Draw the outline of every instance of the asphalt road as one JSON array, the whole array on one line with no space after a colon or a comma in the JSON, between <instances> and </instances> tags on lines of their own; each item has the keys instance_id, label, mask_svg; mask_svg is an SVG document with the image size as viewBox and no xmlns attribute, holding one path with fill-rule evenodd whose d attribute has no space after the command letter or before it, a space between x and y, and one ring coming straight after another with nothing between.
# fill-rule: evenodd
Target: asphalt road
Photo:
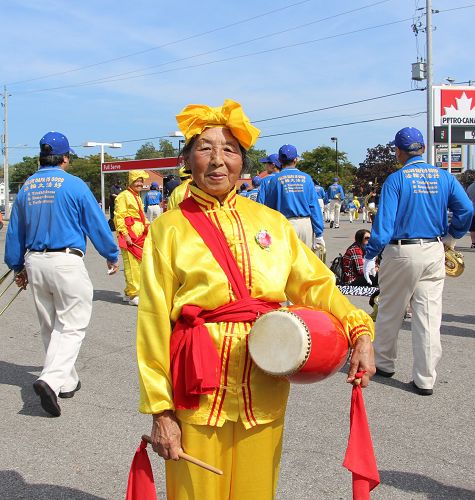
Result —
<instances>
[{"instance_id":1,"label":"asphalt road","mask_svg":"<svg viewBox=\"0 0 475 500\"><path fill-rule=\"evenodd\" d=\"M60 400L63 416L51 419L42 410L31 386L41 369L44 355L31 293L23 292L1 319L0 380L0 499L70 500L124 499L129 466L141 435L150 431L151 417L137 413L138 389L134 339L136 308L122 303L123 275L107 276L105 263L90 245L85 260L95 288L93 317L77 363L83 387L71 400ZM364 395L382 482L372 495L372 499L475 499L474 464L474 387L470 377L473 372L473 352L475 336L474 287L475 251L469 249L470 240L467 235L459 245L465 255L466 271L460 278L446 280L442 334L444 352L433 397L420 397L410 389L412 358L410 320L404 322L400 335L397 373L393 379L374 378ZM342 465L348 435L351 387L345 383L345 375L342 371L326 381L311 385L293 385L288 406L284 448L277 498L281 500L328 499L351 499L351 475ZM344 216L340 229L325 230L329 261L351 243L354 231L366 226L360 221L350 224ZM152 461L159 499L165 498L163 461L154 455ZM0 233L0 259L3 263L5 228ZM369 311L367 299L358 298L354 302ZM0 263L0 273L7 269Z\"/></svg>"}]
</instances>

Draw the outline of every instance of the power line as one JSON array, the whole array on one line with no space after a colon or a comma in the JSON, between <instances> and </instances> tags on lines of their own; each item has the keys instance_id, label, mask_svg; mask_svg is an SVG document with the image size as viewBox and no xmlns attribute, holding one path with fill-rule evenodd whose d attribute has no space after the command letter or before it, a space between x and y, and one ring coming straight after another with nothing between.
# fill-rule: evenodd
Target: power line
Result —
<instances>
[{"instance_id":1,"label":"power line","mask_svg":"<svg viewBox=\"0 0 475 500\"><path fill-rule=\"evenodd\" d=\"M469 4L471 5L462 6L446 9L437 9L437 11L436 13L450 12L451 11L460 10L468 8L472 8L475 7L475 4Z\"/></svg>"},{"instance_id":2,"label":"power line","mask_svg":"<svg viewBox=\"0 0 475 500\"><path fill-rule=\"evenodd\" d=\"M373 97L352 101L335 105L300 112L274 117L258 120L251 121L254 123L259 123L285 118L307 114L346 106L351 105L372 101L380 99L413 92L416 91L422 91L427 89L412 89Z\"/></svg>"},{"instance_id":3,"label":"power line","mask_svg":"<svg viewBox=\"0 0 475 500\"><path fill-rule=\"evenodd\" d=\"M97 85L103 83L110 83L156 75L189 69L245 58L252 56L265 54L289 48L293 48L336 38L355 34L366 31L398 24L412 20L412 18L406 18L377 25L376 25L327 36L316 39L290 44L263 50L230 57L218 60L211 61L167 70L120 78L109 78L109 77L82 82L78 84L73 84L34 90L30 91L21 91L16 93L17 95L22 94L28 94L40 92L51 91L84 86Z\"/></svg>"},{"instance_id":4,"label":"power line","mask_svg":"<svg viewBox=\"0 0 475 500\"><path fill-rule=\"evenodd\" d=\"M259 137L260 139L265 138L287 135L302 133L312 131L328 129L335 128L352 125L367 123L385 120L404 117L411 117L418 116L422 114L426 114L426 110L410 114L402 114L370 119L344 123L319 127L300 130L279 133L264 135Z\"/></svg>"},{"instance_id":5,"label":"power line","mask_svg":"<svg viewBox=\"0 0 475 500\"><path fill-rule=\"evenodd\" d=\"M254 16L216 28L180 39L146 49L110 59L79 67L74 69L53 73L39 77L10 83L8 86L44 79L54 76L58 76L83 70L112 62L114 62L153 51L186 41L197 38L243 24L287 9L312 1L313 0L303 0L301 1Z\"/></svg>"}]
</instances>

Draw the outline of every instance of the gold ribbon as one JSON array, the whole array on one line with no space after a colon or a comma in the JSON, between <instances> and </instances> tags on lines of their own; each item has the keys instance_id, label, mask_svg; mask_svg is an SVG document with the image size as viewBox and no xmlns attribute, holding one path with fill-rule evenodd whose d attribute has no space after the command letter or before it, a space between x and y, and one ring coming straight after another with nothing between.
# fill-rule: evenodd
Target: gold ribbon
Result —
<instances>
[{"instance_id":1,"label":"gold ribbon","mask_svg":"<svg viewBox=\"0 0 475 500\"><path fill-rule=\"evenodd\" d=\"M187 143L193 137L202 133L204 129L215 127L225 127L229 129L233 135L247 151L255 143L261 131L253 126L243 111L241 105L237 102L226 98L222 107L211 107L206 105L192 104L185 107L180 114L176 115L177 123L184 136Z\"/></svg>"}]
</instances>

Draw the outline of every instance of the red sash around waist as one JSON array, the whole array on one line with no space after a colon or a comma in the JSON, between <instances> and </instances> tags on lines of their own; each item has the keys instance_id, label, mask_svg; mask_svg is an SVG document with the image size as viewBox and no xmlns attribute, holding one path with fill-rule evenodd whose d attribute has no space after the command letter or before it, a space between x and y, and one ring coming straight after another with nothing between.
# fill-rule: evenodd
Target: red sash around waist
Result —
<instances>
[{"instance_id":1,"label":"red sash around waist","mask_svg":"<svg viewBox=\"0 0 475 500\"><path fill-rule=\"evenodd\" d=\"M124 220L128 233L133 245L128 245L124 236L120 232L118 235L118 244L119 248L126 249L139 260L141 261L142 259L143 248L144 242L148 232L148 226L146 223L145 215L138 200L138 196L131 190L127 190L132 193L137 203L139 218L125 217ZM144 226L144 232L140 235L136 235L132 228L135 222L141 222Z\"/></svg>"},{"instance_id":2,"label":"red sash around waist","mask_svg":"<svg viewBox=\"0 0 475 500\"><path fill-rule=\"evenodd\" d=\"M174 327L170 345L170 356L174 403L177 409L198 409L200 394L211 394L220 384L220 358L207 329L204 323L231 322L254 322L259 314L279 308L279 302L269 302L251 297L239 268L222 233L218 230L201 210L192 197L185 200L179 205L183 213L206 244L227 276L237 299L213 310L205 310L195 305L186 305L182 308L181 315Z\"/></svg>"}]
</instances>

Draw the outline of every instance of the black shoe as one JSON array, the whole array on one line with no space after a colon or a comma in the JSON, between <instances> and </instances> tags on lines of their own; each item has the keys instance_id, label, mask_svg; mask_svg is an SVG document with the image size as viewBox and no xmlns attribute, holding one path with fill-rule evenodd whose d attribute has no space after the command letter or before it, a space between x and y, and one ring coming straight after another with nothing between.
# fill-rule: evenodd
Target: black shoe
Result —
<instances>
[{"instance_id":1,"label":"black shoe","mask_svg":"<svg viewBox=\"0 0 475 500\"><path fill-rule=\"evenodd\" d=\"M333 228L334 222L335 221L331 221L330 224L330 228Z\"/></svg>"},{"instance_id":2,"label":"black shoe","mask_svg":"<svg viewBox=\"0 0 475 500\"><path fill-rule=\"evenodd\" d=\"M57 397L55 393L47 383L42 380L37 380L33 385L34 390L36 394L40 397L41 403L42 408L48 413L55 417L59 417L61 414L61 410L57 402Z\"/></svg>"},{"instance_id":3,"label":"black shoe","mask_svg":"<svg viewBox=\"0 0 475 500\"><path fill-rule=\"evenodd\" d=\"M58 395L58 397L63 398L72 398L77 391L81 389L81 383L79 380L78 383L75 389L71 391L67 392L60 392Z\"/></svg>"},{"instance_id":4,"label":"black shoe","mask_svg":"<svg viewBox=\"0 0 475 500\"><path fill-rule=\"evenodd\" d=\"M378 368L376 368L376 375L378 375L387 378L391 378L396 373L394 372L387 372L382 370Z\"/></svg>"},{"instance_id":5,"label":"black shoe","mask_svg":"<svg viewBox=\"0 0 475 500\"><path fill-rule=\"evenodd\" d=\"M416 393L422 396L429 396L433 394L433 389L427 389L421 388L416 385L414 381L411 382L411 383Z\"/></svg>"}]
</instances>

